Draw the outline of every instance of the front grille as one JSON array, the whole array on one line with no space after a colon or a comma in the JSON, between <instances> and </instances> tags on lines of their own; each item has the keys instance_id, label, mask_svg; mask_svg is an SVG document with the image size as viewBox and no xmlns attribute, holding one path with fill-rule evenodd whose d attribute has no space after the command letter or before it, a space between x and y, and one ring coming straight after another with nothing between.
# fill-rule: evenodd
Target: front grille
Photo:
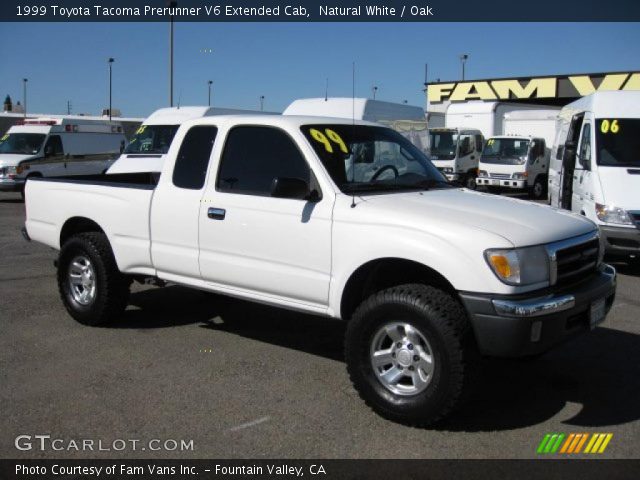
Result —
<instances>
[{"instance_id":1,"label":"front grille","mask_svg":"<svg viewBox=\"0 0 640 480\"><path fill-rule=\"evenodd\" d=\"M556 250L556 259L557 279L556 284L565 284L569 282L577 280L595 271L597 267L599 254L599 238L594 238L583 243Z\"/></svg>"},{"instance_id":2,"label":"front grille","mask_svg":"<svg viewBox=\"0 0 640 480\"><path fill-rule=\"evenodd\" d=\"M499 179L510 179L511 177L511 175L509 174L497 173L489 173L489 177Z\"/></svg>"}]
</instances>

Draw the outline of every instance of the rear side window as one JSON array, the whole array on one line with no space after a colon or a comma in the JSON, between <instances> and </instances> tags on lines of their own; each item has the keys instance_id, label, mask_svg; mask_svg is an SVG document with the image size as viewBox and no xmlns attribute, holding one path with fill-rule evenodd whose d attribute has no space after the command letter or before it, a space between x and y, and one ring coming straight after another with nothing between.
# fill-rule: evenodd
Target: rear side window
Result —
<instances>
[{"instance_id":1,"label":"rear side window","mask_svg":"<svg viewBox=\"0 0 640 480\"><path fill-rule=\"evenodd\" d=\"M176 187L199 190L204 186L207 171L212 149L217 133L217 127L211 126L194 126L186 134L183 140L178 153L173 174L173 183Z\"/></svg>"},{"instance_id":2,"label":"rear side window","mask_svg":"<svg viewBox=\"0 0 640 480\"><path fill-rule=\"evenodd\" d=\"M228 134L222 158L216 186L218 191L224 192L266 196L270 196L272 183L275 177L297 178L310 183L310 170L304 158L289 135L280 129L272 127L250 126L240 126L232 129Z\"/></svg>"}]
</instances>

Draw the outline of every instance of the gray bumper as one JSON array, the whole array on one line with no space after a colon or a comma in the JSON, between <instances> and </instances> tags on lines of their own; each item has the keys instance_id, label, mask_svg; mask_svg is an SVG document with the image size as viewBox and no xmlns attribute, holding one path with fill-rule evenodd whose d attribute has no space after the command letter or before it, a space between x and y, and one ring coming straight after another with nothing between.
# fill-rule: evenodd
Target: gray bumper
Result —
<instances>
[{"instance_id":1,"label":"gray bumper","mask_svg":"<svg viewBox=\"0 0 640 480\"><path fill-rule=\"evenodd\" d=\"M17 192L21 191L22 187L25 183L23 179L19 180L1 178L0 181L0 192Z\"/></svg>"},{"instance_id":2,"label":"gray bumper","mask_svg":"<svg viewBox=\"0 0 640 480\"><path fill-rule=\"evenodd\" d=\"M605 226L600 226L600 232L605 244L605 251L607 254L618 255L640 255L640 229L636 228L615 227Z\"/></svg>"},{"instance_id":3,"label":"gray bumper","mask_svg":"<svg viewBox=\"0 0 640 480\"><path fill-rule=\"evenodd\" d=\"M613 267L606 265L600 272L576 284L554 291L550 290L515 296L496 296L472 293L461 293L460 295L470 318L480 351L483 355L506 357L517 357L537 354L546 351L556 344L579 333L589 331L592 327L590 319L591 306L596 301L604 299L606 313L610 310L615 297L616 285L616 273Z\"/></svg>"}]
</instances>

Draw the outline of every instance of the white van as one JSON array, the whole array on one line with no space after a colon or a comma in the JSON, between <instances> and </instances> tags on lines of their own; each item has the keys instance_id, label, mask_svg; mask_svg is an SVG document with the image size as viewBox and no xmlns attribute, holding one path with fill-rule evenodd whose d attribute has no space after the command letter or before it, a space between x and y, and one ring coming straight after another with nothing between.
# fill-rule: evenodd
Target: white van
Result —
<instances>
[{"instance_id":1,"label":"white van","mask_svg":"<svg viewBox=\"0 0 640 480\"><path fill-rule=\"evenodd\" d=\"M607 254L640 257L640 91L600 91L573 102L562 109L558 120L556 141L553 149L549 177L550 204L554 206L580 213L598 224L605 243Z\"/></svg>"},{"instance_id":2,"label":"white van","mask_svg":"<svg viewBox=\"0 0 640 480\"><path fill-rule=\"evenodd\" d=\"M81 117L71 117L49 118L41 118L26 119L19 124L13 126L0 139L0 191L23 191L26 179L30 177L49 177L75 175L86 175L105 172L127 145L122 125L115 121L85 119Z\"/></svg>"},{"instance_id":3,"label":"white van","mask_svg":"<svg viewBox=\"0 0 640 480\"><path fill-rule=\"evenodd\" d=\"M467 188L476 189L476 180L480 156L483 148L483 136L479 130L473 129L441 128L443 129L430 128L429 133L429 149L428 156L435 166L451 181L459 182Z\"/></svg>"},{"instance_id":4,"label":"white van","mask_svg":"<svg viewBox=\"0 0 640 480\"><path fill-rule=\"evenodd\" d=\"M379 123L389 127L402 134L417 147L426 153L428 149L428 131L425 110L421 107L364 98L338 97L329 97L327 98L308 98L294 100L284 111L282 115L315 116L361 120Z\"/></svg>"},{"instance_id":5,"label":"white van","mask_svg":"<svg viewBox=\"0 0 640 480\"><path fill-rule=\"evenodd\" d=\"M161 172L165 158L177 129L185 121L206 116L219 115L242 114L250 113L254 114L269 113L227 108L200 106L186 106L182 107L170 107L158 109L149 116L136 131L128 146L120 157L108 170L106 174L149 172Z\"/></svg>"}]
</instances>

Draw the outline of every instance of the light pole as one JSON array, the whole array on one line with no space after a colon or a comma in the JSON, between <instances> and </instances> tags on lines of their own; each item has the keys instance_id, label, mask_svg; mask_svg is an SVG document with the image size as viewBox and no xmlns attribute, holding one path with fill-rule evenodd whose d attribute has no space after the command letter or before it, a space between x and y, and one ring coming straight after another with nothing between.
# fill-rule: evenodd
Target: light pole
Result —
<instances>
[{"instance_id":1,"label":"light pole","mask_svg":"<svg viewBox=\"0 0 640 480\"><path fill-rule=\"evenodd\" d=\"M26 119L27 111L27 84L28 80L27 78L23 78L23 100L24 116Z\"/></svg>"},{"instance_id":2,"label":"light pole","mask_svg":"<svg viewBox=\"0 0 640 480\"><path fill-rule=\"evenodd\" d=\"M115 59L110 57L108 60L109 74L109 121L111 121L112 117L112 65Z\"/></svg>"},{"instance_id":3,"label":"light pole","mask_svg":"<svg viewBox=\"0 0 640 480\"><path fill-rule=\"evenodd\" d=\"M260 111L263 111L264 105L264 101L265 97L266 96L262 95L260 97Z\"/></svg>"},{"instance_id":4,"label":"light pole","mask_svg":"<svg viewBox=\"0 0 640 480\"><path fill-rule=\"evenodd\" d=\"M208 83L208 106L211 106L211 90L213 81L211 80L209 80Z\"/></svg>"},{"instance_id":5,"label":"light pole","mask_svg":"<svg viewBox=\"0 0 640 480\"><path fill-rule=\"evenodd\" d=\"M376 96L378 88L377 86L373 86L372 88L373 100L377 99L376 98Z\"/></svg>"},{"instance_id":6,"label":"light pole","mask_svg":"<svg viewBox=\"0 0 640 480\"><path fill-rule=\"evenodd\" d=\"M467 54L461 54L459 57L461 62L462 68L462 80L465 80L465 66L466 62L469 57L469 55Z\"/></svg>"},{"instance_id":7,"label":"light pole","mask_svg":"<svg viewBox=\"0 0 640 480\"><path fill-rule=\"evenodd\" d=\"M170 78L169 93L170 107L173 107L173 81L174 59L174 16L170 14L170 35L169 70ZM175 8L177 5L177 1L173 0L169 0L167 4L169 8Z\"/></svg>"}]
</instances>

